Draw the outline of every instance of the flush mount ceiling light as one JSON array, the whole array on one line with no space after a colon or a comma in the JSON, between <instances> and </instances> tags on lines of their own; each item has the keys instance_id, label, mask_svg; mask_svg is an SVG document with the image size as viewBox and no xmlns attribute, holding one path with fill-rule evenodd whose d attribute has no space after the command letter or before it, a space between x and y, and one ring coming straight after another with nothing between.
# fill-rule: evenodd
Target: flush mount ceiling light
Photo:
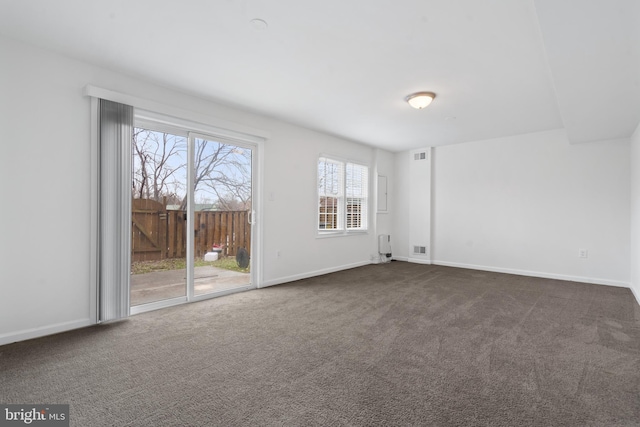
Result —
<instances>
[{"instance_id":1,"label":"flush mount ceiling light","mask_svg":"<svg viewBox=\"0 0 640 427\"><path fill-rule=\"evenodd\" d=\"M253 19L249 22L251 26L254 31L262 32L260 31L266 31L268 27L268 23L264 20L257 18Z\"/></svg>"},{"instance_id":2,"label":"flush mount ceiling light","mask_svg":"<svg viewBox=\"0 0 640 427\"><path fill-rule=\"evenodd\" d=\"M409 104L412 107L416 109L422 109L428 106L432 102L436 95L432 92L418 92L407 96L405 99Z\"/></svg>"}]
</instances>

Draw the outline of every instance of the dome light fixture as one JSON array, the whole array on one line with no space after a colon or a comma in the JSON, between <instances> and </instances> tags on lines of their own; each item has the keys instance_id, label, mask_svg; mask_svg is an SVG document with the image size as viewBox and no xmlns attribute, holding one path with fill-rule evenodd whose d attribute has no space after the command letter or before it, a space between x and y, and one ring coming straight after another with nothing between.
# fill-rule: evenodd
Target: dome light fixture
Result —
<instances>
[{"instance_id":1,"label":"dome light fixture","mask_svg":"<svg viewBox=\"0 0 640 427\"><path fill-rule=\"evenodd\" d=\"M405 99L409 104L412 107L416 109L422 109L428 106L433 100L436 96L436 94L432 92L418 92L407 96Z\"/></svg>"},{"instance_id":2,"label":"dome light fixture","mask_svg":"<svg viewBox=\"0 0 640 427\"><path fill-rule=\"evenodd\" d=\"M250 20L250 24L253 30L259 32L266 31L268 28L268 24L265 20L257 18Z\"/></svg>"}]
</instances>

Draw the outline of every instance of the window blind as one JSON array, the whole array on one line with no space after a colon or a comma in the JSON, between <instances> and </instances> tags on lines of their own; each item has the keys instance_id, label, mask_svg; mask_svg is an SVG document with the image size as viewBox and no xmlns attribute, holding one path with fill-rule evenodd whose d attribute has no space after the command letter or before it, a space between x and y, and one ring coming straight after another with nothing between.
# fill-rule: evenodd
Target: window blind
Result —
<instances>
[{"instance_id":1,"label":"window blind","mask_svg":"<svg viewBox=\"0 0 640 427\"><path fill-rule=\"evenodd\" d=\"M101 99L99 103L99 170L98 251L98 322L105 322L119 319L129 316L130 247L131 223L131 147L133 132L133 107Z\"/></svg>"}]
</instances>

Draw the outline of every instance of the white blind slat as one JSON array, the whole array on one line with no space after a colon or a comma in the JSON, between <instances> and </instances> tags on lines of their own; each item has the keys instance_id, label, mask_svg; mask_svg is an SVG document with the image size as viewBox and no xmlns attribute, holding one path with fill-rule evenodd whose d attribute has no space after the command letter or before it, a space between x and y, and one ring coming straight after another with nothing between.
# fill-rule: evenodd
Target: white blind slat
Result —
<instances>
[{"instance_id":1,"label":"white blind slat","mask_svg":"<svg viewBox=\"0 0 640 427\"><path fill-rule=\"evenodd\" d=\"M131 146L133 131L133 107L100 99L99 108L99 169L99 214L98 287L99 307L98 320L102 322L120 319L129 316L130 245L131 223Z\"/></svg>"}]
</instances>

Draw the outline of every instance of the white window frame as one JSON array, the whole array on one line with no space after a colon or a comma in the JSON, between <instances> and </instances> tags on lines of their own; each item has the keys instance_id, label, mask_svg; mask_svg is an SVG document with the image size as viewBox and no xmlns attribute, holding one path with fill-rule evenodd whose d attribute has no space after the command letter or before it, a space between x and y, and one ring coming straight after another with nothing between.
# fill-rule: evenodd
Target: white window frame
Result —
<instances>
[{"instance_id":1,"label":"white window frame","mask_svg":"<svg viewBox=\"0 0 640 427\"><path fill-rule=\"evenodd\" d=\"M370 177L371 171L370 166L365 163L343 159L335 156L321 154L318 158L316 166L317 175L316 188L317 197L316 220L316 228L318 237L325 237L340 236L356 234L368 234L369 228L371 181ZM322 199L329 197L337 199L337 217L335 221L336 228L327 229L321 226L321 209ZM321 180L326 178L321 171L320 166L322 162L333 164L340 168L339 175L336 179L336 183L339 188L334 188L333 192L327 191L322 191ZM364 179L365 192L364 196L359 197L353 194L353 190L357 190L356 186L350 186L347 177L347 169L351 167L366 168L362 175ZM360 219L361 227L348 227L348 199L360 199L363 212Z\"/></svg>"}]
</instances>

